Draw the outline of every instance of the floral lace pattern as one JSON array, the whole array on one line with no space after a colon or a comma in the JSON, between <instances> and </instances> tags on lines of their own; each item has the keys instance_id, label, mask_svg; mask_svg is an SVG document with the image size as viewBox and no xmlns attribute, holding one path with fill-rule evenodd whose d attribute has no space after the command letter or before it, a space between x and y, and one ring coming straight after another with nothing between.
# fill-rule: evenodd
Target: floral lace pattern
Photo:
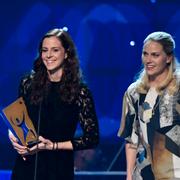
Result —
<instances>
[{"instance_id":1,"label":"floral lace pattern","mask_svg":"<svg viewBox=\"0 0 180 180\"><path fill-rule=\"evenodd\" d=\"M95 108L92 96L90 90L84 85L83 84L80 88L80 92L76 102L79 108L79 122L83 132L83 134L81 137L75 138L71 141L73 145L73 149L76 150L80 150L92 148L96 147L99 141L99 131L98 122L95 110ZM33 76L33 74L29 75L31 76L25 76L27 77L23 78L20 84L19 91L19 96L23 96L27 94L30 88Z\"/></svg>"},{"instance_id":2,"label":"floral lace pattern","mask_svg":"<svg viewBox=\"0 0 180 180\"><path fill-rule=\"evenodd\" d=\"M91 148L95 147L98 143L99 139L99 132L98 123L95 111L95 109L92 97L90 91L86 88L88 87L82 87L78 98L77 103L79 107L80 112L79 114L80 124L83 131L83 136L78 138L75 138L72 142L74 150L79 150L84 149Z\"/></svg>"}]
</instances>

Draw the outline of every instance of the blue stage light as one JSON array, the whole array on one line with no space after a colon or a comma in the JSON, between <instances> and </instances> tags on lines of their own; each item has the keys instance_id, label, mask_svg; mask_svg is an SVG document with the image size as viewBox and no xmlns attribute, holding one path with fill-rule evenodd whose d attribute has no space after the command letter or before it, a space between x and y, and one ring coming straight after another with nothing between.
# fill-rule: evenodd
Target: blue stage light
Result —
<instances>
[{"instance_id":1,"label":"blue stage light","mask_svg":"<svg viewBox=\"0 0 180 180\"><path fill-rule=\"evenodd\" d=\"M150 0L152 4L153 3L156 3L156 0Z\"/></svg>"},{"instance_id":2,"label":"blue stage light","mask_svg":"<svg viewBox=\"0 0 180 180\"><path fill-rule=\"evenodd\" d=\"M135 46L135 41L130 41L130 45L133 46Z\"/></svg>"}]
</instances>

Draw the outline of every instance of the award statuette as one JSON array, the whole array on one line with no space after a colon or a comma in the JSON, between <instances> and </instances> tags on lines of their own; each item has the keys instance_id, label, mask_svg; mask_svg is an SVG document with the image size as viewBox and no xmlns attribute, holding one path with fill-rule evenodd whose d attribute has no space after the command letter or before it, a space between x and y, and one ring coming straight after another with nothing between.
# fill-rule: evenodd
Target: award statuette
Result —
<instances>
[{"instance_id":1,"label":"award statuette","mask_svg":"<svg viewBox=\"0 0 180 180\"><path fill-rule=\"evenodd\" d=\"M29 146L29 147L38 143L38 137L32 122L28 114L24 101L22 97L19 98L11 104L3 109L1 115L3 118L3 119L8 126L8 127L19 141L20 143L21 144L25 146Z\"/></svg>"}]
</instances>

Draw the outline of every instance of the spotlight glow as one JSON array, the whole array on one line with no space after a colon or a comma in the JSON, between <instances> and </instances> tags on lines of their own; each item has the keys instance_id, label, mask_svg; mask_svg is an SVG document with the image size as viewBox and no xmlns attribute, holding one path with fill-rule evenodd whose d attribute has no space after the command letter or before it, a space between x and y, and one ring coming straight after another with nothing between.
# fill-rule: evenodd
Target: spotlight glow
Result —
<instances>
[{"instance_id":1,"label":"spotlight glow","mask_svg":"<svg viewBox=\"0 0 180 180\"><path fill-rule=\"evenodd\" d=\"M67 32L68 30L68 28L67 27L63 27L63 30Z\"/></svg>"},{"instance_id":2,"label":"spotlight glow","mask_svg":"<svg viewBox=\"0 0 180 180\"><path fill-rule=\"evenodd\" d=\"M130 41L130 45L133 46L135 46L135 41Z\"/></svg>"},{"instance_id":3,"label":"spotlight glow","mask_svg":"<svg viewBox=\"0 0 180 180\"><path fill-rule=\"evenodd\" d=\"M151 0L151 3L156 3L156 0Z\"/></svg>"}]
</instances>

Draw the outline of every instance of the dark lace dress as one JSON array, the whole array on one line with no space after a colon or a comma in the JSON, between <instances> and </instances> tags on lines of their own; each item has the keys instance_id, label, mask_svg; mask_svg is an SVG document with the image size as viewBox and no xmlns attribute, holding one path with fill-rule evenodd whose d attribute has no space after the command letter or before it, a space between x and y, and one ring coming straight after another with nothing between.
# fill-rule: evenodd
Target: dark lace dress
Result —
<instances>
[{"instance_id":1,"label":"dark lace dress","mask_svg":"<svg viewBox=\"0 0 180 180\"><path fill-rule=\"evenodd\" d=\"M91 94L88 88L83 84L81 86L78 97L74 103L70 104L66 103L60 99L58 91L58 87L62 84L55 82L51 82L47 99L42 102L40 117L40 129L39 134L45 138L49 139L54 142L71 141L73 146L73 150L46 151L42 151L38 153L37 160L37 180L72 180L74 176L74 162L73 151L94 148L98 143L99 139L98 124L93 101ZM35 155L31 155L27 156L27 160L25 162L19 154L12 172L12 180L34 180L35 164ZM39 106L34 105L30 104L28 98L28 89L31 83L31 78L27 78L22 81L20 88L20 95L24 98L29 114L29 115L33 122L36 129L37 129L38 119ZM80 137L75 138L74 135L79 121L82 129L83 135Z\"/></svg>"}]
</instances>

